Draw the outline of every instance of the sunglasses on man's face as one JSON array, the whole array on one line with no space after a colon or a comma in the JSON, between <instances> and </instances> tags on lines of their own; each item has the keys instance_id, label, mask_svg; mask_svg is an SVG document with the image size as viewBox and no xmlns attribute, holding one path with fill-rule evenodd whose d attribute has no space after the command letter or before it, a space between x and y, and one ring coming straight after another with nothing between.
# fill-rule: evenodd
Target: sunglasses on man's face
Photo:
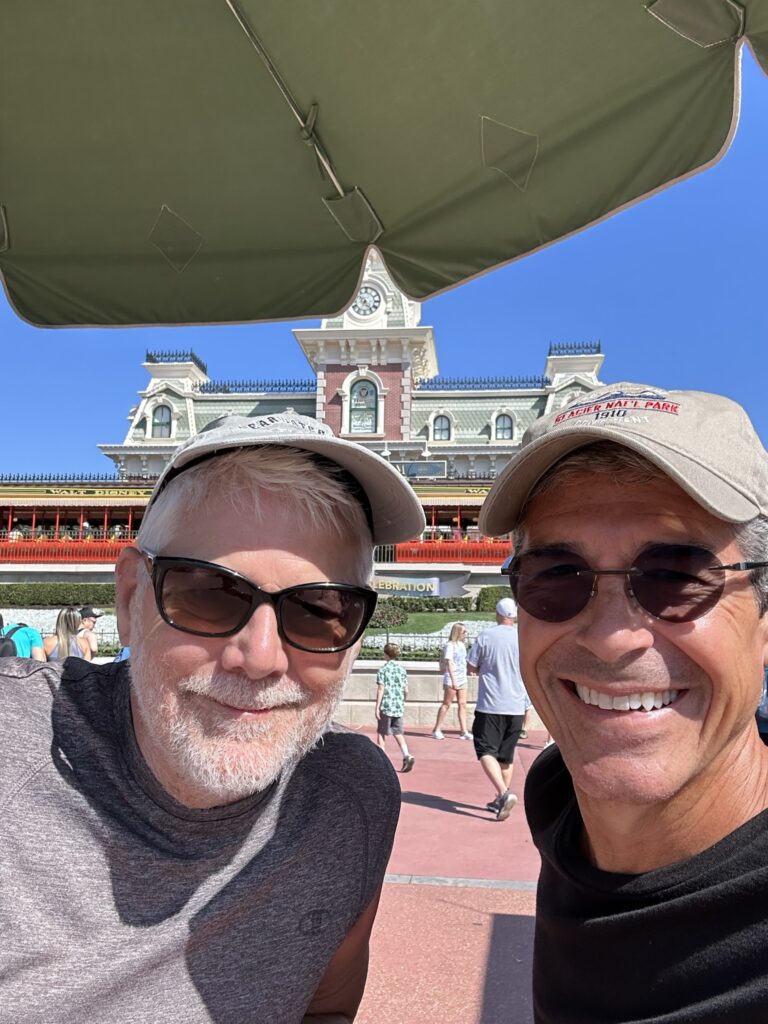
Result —
<instances>
[{"instance_id":1,"label":"sunglasses on man's face","mask_svg":"<svg viewBox=\"0 0 768 1024\"><path fill-rule=\"evenodd\" d=\"M350 647L360 638L375 610L377 595L372 589L343 583L322 582L297 585L275 592L266 592L238 572L217 564L190 558L158 555L142 551L151 575L158 612L167 624L183 632L206 637L227 637L239 632L262 604L270 604L275 613L279 635L286 644L303 651L314 653L337 653Z\"/></svg>"},{"instance_id":2,"label":"sunglasses on man's face","mask_svg":"<svg viewBox=\"0 0 768 1024\"><path fill-rule=\"evenodd\" d=\"M746 571L766 566L768 562L745 562L722 565L711 551L695 545L659 544L649 546L638 553L631 568L594 570L581 556L562 548L533 550L508 559L501 571L509 576L513 596L521 608L534 618L551 623L564 622L577 616L597 593L599 576L625 576L627 595L652 616L661 620L676 623L690 622L704 615L717 604L724 590L726 571Z\"/></svg>"}]
</instances>

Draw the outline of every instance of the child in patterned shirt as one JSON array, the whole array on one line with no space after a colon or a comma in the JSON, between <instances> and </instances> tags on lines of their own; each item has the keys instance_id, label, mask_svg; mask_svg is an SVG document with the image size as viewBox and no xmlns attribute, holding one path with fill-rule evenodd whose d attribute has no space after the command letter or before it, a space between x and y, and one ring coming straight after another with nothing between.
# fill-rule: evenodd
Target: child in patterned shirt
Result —
<instances>
[{"instance_id":1,"label":"child in patterned shirt","mask_svg":"<svg viewBox=\"0 0 768 1024\"><path fill-rule=\"evenodd\" d=\"M411 771L416 759L410 754L403 732L404 706L408 688L407 672L397 661L400 655L400 649L397 644L387 643L383 650L387 660L377 673L377 687L375 713L377 721L377 744L383 750L385 746L385 736L392 735L401 749L403 760L401 769L403 773Z\"/></svg>"}]
</instances>

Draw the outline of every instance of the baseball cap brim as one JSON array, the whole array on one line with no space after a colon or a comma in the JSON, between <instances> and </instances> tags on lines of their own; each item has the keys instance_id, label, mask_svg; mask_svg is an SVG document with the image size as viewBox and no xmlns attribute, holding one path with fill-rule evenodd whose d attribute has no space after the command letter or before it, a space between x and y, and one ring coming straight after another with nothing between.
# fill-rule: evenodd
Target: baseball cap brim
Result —
<instances>
[{"instance_id":1,"label":"baseball cap brim","mask_svg":"<svg viewBox=\"0 0 768 1024\"><path fill-rule=\"evenodd\" d=\"M372 523L372 540L378 544L405 541L419 537L426 525L423 509L415 493L406 479L382 457L358 444L337 437L319 423L297 415L283 419L277 415L272 417L252 418L233 416L224 418L198 434L176 451L158 480L149 503L148 508L170 480L191 463L236 449L278 445L316 453L337 464L352 475L365 493L370 504ZM291 430L291 423L299 428Z\"/></svg>"},{"instance_id":2,"label":"baseball cap brim","mask_svg":"<svg viewBox=\"0 0 768 1024\"><path fill-rule=\"evenodd\" d=\"M101 615L105 614L89 606L85 606L79 610L80 618L94 618L96 619L103 616Z\"/></svg>"},{"instance_id":3,"label":"baseball cap brim","mask_svg":"<svg viewBox=\"0 0 768 1024\"><path fill-rule=\"evenodd\" d=\"M651 443L622 431L601 424L577 429L571 428L561 432L555 430L531 443L500 474L484 502L479 519L479 529L488 536L499 536L509 533L517 523L529 494L536 484L552 466L571 451L602 440L609 440L639 453L655 464L698 503L718 518L734 523L747 522L759 514L760 509L754 502L734 489L732 485L693 459L658 442Z\"/></svg>"}]
</instances>

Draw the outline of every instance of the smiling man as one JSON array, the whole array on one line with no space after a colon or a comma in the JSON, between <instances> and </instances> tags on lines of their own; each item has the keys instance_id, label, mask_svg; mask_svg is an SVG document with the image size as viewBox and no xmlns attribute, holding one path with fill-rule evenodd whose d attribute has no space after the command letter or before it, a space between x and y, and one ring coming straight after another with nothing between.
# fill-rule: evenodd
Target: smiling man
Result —
<instances>
[{"instance_id":1,"label":"smiling man","mask_svg":"<svg viewBox=\"0 0 768 1024\"><path fill-rule=\"evenodd\" d=\"M768 456L740 406L718 395L618 383L541 419L526 433L520 455L497 480L482 511L481 529L492 536L512 532L515 554L505 568L518 604L521 666L526 687L557 744L543 753L529 773L524 800L532 832L542 856L534 960L534 998L537 1024L725 1024L752 1024L765 1018L768 1001L768 914L768 751L759 738L754 718L768 651Z\"/></svg>"},{"instance_id":2,"label":"smiling man","mask_svg":"<svg viewBox=\"0 0 768 1024\"><path fill-rule=\"evenodd\" d=\"M0 1019L14 1024L157 1021L284 1024L352 1022L365 986L368 942L399 809L399 787L389 763L367 738L331 728L331 720L377 598L369 587L374 543L404 540L421 532L424 514L409 484L383 460L308 417L286 414L262 417L223 417L177 450L154 490L135 545L122 552L116 571L120 639L131 647L131 662L97 666L69 658L62 667L7 660L0 671L4 832L0 913L8 939L0 956Z\"/></svg>"}]
</instances>

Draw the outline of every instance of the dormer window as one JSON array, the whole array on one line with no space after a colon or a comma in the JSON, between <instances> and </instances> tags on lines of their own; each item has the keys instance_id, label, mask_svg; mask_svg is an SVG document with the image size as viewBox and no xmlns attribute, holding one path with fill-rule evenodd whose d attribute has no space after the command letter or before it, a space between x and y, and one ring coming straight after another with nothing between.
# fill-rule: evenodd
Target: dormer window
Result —
<instances>
[{"instance_id":1,"label":"dormer window","mask_svg":"<svg viewBox=\"0 0 768 1024\"><path fill-rule=\"evenodd\" d=\"M152 437L163 439L170 438L172 429L172 412L170 407L166 405L158 405L154 410L152 416Z\"/></svg>"},{"instance_id":2,"label":"dormer window","mask_svg":"<svg viewBox=\"0 0 768 1024\"><path fill-rule=\"evenodd\" d=\"M514 436L514 425L512 417L506 414L501 414L496 418L495 425L495 440L512 440Z\"/></svg>"},{"instance_id":3,"label":"dormer window","mask_svg":"<svg viewBox=\"0 0 768 1024\"><path fill-rule=\"evenodd\" d=\"M449 417L445 415L437 415L433 422L433 441L451 441L451 422Z\"/></svg>"}]
</instances>

